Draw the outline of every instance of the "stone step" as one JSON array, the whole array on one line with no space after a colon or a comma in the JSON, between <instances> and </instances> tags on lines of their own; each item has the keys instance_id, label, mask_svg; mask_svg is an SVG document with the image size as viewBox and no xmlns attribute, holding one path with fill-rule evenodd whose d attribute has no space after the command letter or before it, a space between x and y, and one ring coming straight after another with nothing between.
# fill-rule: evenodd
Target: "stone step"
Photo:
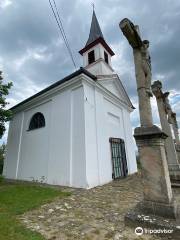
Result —
<instances>
[{"instance_id":1,"label":"stone step","mask_svg":"<svg viewBox=\"0 0 180 240\"><path fill-rule=\"evenodd\" d=\"M175 182L171 183L171 186L174 188L180 188L180 182Z\"/></svg>"}]
</instances>

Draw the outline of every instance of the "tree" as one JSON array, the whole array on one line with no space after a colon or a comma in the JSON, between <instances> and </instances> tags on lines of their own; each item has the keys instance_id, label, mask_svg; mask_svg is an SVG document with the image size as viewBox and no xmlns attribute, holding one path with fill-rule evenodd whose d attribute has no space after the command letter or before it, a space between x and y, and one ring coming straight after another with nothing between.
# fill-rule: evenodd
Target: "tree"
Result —
<instances>
[{"instance_id":1,"label":"tree","mask_svg":"<svg viewBox=\"0 0 180 240\"><path fill-rule=\"evenodd\" d=\"M0 176L2 174L4 162L5 153L6 149L6 145L3 143L0 147Z\"/></svg>"},{"instance_id":2,"label":"tree","mask_svg":"<svg viewBox=\"0 0 180 240\"><path fill-rule=\"evenodd\" d=\"M12 86L12 82L6 83L8 84L3 84L2 70L1 72L0 70L0 137L1 139L6 129L5 128L5 123L9 121L10 120L12 116L12 112L11 111L6 109L6 105L9 103L6 101L6 97L9 93L9 90Z\"/></svg>"}]
</instances>

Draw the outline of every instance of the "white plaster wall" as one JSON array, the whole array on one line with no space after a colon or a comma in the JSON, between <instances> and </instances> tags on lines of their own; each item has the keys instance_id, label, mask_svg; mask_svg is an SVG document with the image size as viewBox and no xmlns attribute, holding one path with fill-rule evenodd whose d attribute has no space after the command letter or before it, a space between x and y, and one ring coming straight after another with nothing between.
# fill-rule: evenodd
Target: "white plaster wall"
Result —
<instances>
[{"instance_id":1,"label":"white plaster wall","mask_svg":"<svg viewBox=\"0 0 180 240\"><path fill-rule=\"evenodd\" d=\"M84 129L84 107L83 90L82 86L81 86L74 89L70 89L59 94L53 97L52 105L51 120L50 147L50 151L48 171L48 183L68 186L81 187L86 187L85 168L85 162Z\"/></svg>"},{"instance_id":2,"label":"white plaster wall","mask_svg":"<svg viewBox=\"0 0 180 240\"><path fill-rule=\"evenodd\" d=\"M108 55L109 64L112 68L111 60L111 56L101 44L100 43L94 46L84 53L83 54L83 66L85 67L89 64L88 61L88 53L92 51L93 49L95 53L95 60L97 60L101 58L104 59L104 50Z\"/></svg>"},{"instance_id":3,"label":"white plaster wall","mask_svg":"<svg viewBox=\"0 0 180 240\"><path fill-rule=\"evenodd\" d=\"M112 169L109 138L112 137L124 138L127 146L128 155L127 153L129 170L130 174L136 170L135 156L134 148L132 150L132 134L129 113L116 106L110 101L106 99L100 89L93 84L83 81L83 86L79 81L79 84L73 85L67 89L55 94L47 99L45 103L39 101L38 106L34 105L25 111L15 114L14 119L10 122L7 159L5 163L5 168L4 172L6 177L12 178L16 177L17 164L19 158L19 166L17 174L18 179L31 180L31 176L36 180L45 175L47 183L87 188L106 183L112 180ZM32 131L27 131L30 119L37 112L42 112L46 120L46 127ZM125 125L122 124L124 118ZM20 137L22 131L22 139Z\"/></svg>"},{"instance_id":4,"label":"white plaster wall","mask_svg":"<svg viewBox=\"0 0 180 240\"><path fill-rule=\"evenodd\" d=\"M119 98L123 100L124 100L123 98L123 94L121 93L120 92L115 85L114 81L117 81L117 79L113 81L109 79L105 80L99 80L99 83L106 88L115 95Z\"/></svg>"},{"instance_id":5,"label":"white plaster wall","mask_svg":"<svg viewBox=\"0 0 180 240\"><path fill-rule=\"evenodd\" d=\"M100 57L104 59L104 50L108 55L108 61L110 66L112 67L111 60L111 56L101 44L99 44L100 53Z\"/></svg>"},{"instance_id":6,"label":"white plaster wall","mask_svg":"<svg viewBox=\"0 0 180 240\"><path fill-rule=\"evenodd\" d=\"M100 62L95 62L87 66L86 69L87 70L91 73L95 75L96 77L96 75L100 75L102 72L102 61L98 61Z\"/></svg>"},{"instance_id":7,"label":"white plaster wall","mask_svg":"<svg viewBox=\"0 0 180 240\"><path fill-rule=\"evenodd\" d=\"M89 187L104 184L112 180L112 170L111 153L109 139L111 137L124 139L125 143L127 160L128 170L129 173L132 173L136 171L135 150L133 146L132 128L130 122L130 115L128 111L121 106L117 106L112 102L108 99L104 97L102 93L96 88L84 83L85 95L85 119L86 153L86 164L87 178Z\"/></svg>"},{"instance_id":8,"label":"white plaster wall","mask_svg":"<svg viewBox=\"0 0 180 240\"><path fill-rule=\"evenodd\" d=\"M50 141L49 144L50 145L49 150L48 176L48 183L53 184L57 184L68 186L70 183L70 170L69 172L70 164L70 116L71 114L70 110L71 104L70 98L71 100L71 92L72 91L68 90L56 95L52 98L51 121Z\"/></svg>"},{"instance_id":9,"label":"white plaster wall","mask_svg":"<svg viewBox=\"0 0 180 240\"><path fill-rule=\"evenodd\" d=\"M112 168L110 152L109 139L109 133L107 121L107 111L105 103L103 94L97 89L95 90L96 106L96 114L97 134L97 140L98 152L99 172L99 181L101 185L110 182L112 179Z\"/></svg>"},{"instance_id":10,"label":"white plaster wall","mask_svg":"<svg viewBox=\"0 0 180 240\"><path fill-rule=\"evenodd\" d=\"M71 164L70 168L71 174L71 186L87 188L86 169L86 164L85 143L85 129L84 108L84 91L82 86L72 90L71 95L71 116L72 114L71 121L71 159L70 157Z\"/></svg>"},{"instance_id":11,"label":"white plaster wall","mask_svg":"<svg viewBox=\"0 0 180 240\"><path fill-rule=\"evenodd\" d=\"M88 53L92 51L93 50L94 50L95 56L95 61L101 57L100 54L100 44L96 45L88 50L87 52L83 53L83 66L85 67L89 64L88 61Z\"/></svg>"},{"instance_id":12,"label":"white plaster wall","mask_svg":"<svg viewBox=\"0 0 180 240\"><path fill-rule=\"evenodd\" d=\"M101 59L97 62L95 62L87 66L86 69L90 72L95 75L101 75L105 74L106 75L113 74L113 72L104 61L105 60Z\"/></svg>"},{"instance_id":13,"label":"white plaster wall","mask_svg":"<svg viewBox=\"0 0 180 240\"><path fill-rule=\"evenodd\" d=\"M48 170L49 150L50 127L51 125L50 119L51 109L51 103L50 101L35 107L34 107L24 112L24 117L22 134L22 138L20 150L20 156L18 168L17 178L19 179L30 180L34 179L39 181L44 175L46 183L47 181ZM30 121L32 117L36 112L40 112L44 115L45 119L45 127L29 131L28 130Z\"/></svg>"},{"instance_id":14,"label":"white plaster wall","mask_svg":"<svg viewBox=\"0 0 180 240\"><path fill-rule=\"evenodd\" d=\"M96 75L108 74L112 74L113 72L108 66L108 65L104 60L104 51L108 54L109 62L110 67L111 65L111 56L100 43L91 48L86 52L83 55L83 66L89 71L93 74ZM88 53L92 51L93 49L95 53L95 61L99 61L100 62L95 62L89 65L88 60Z\"/></svg>"},{"instance_id":15,"label":"white plaster wall","mask_svg":"<svg viewBox=\"0 0 180 240\"><path fill-rule=\"evenodd\" d=\"M124 139L125 135L124 137L123 120L122 111L122 107L118 106L120 107L115 106L111 101L104 98L104 102L106 114L106 123L107 133L106 140L107 144L106 144L108 160L110 162L111 170L111 174L109 173L112 181L112 167L111 150L110 145L109 138L113 137L114 138L119 138Z\"/></svg>"},{"instance_id":16,"label":"white plaster wall","mask_svg":"<svg viewBox=\"0 0 180 240\"><path fill-rule=\"evenodd\" d=\"M133 133L132 126L130 118L130 116L129 112L125 109L123 109L124 126L125 134L125 139L126 155L128 163L128 166L129 174L133 174L133 173L137 172L137 165L135 151L136 151L135 142L133 138Z\"/></svg>"},{"instance_id":17,"label":"white plaster wall","mask_svg":"<svg viewBox=\"0 0 180 240\"><path fill-rule=\"evenodd\" d=\"M111 125L109 122L108 112L113 112L113 106L108 106L107 102L99 91L93 87L87 84L84 84L85 94L85 123L86 129L85 127L86 145L86 165L87 177L89 188L97 185L106 183L112 180L112 170L110 148L109 137L118 137L121 135L118 131L119 125Z\"/></svg>"},{"instance_id":18,"label":"white plaster wall","mask_svg":"<svg viewBox=\"0 0 180 240\"><path fill-rule=\"evenodd\" d=\"M106 99L104 99L104 103L106 107L106 115L108 131L108 136L117 138L119 137L124 139L123 119L122 112L122 107L118 106L120 107L115 106L110 100Z\"/></svg>"},{"instance_id":19,"label":"white plaster wall","mask_svg":"<svg viewBox=\"0 0 180 240\"><path fill-rule=\"evenodd\" d=\"M106 63L103 59L101 63L102 65L102 71L99 75L103 74L102 75L104 74L105 75L113 74L114 71L110 68L109 67L107 63Z\"/></svg>"},{"instance_id":20,"label":"white plaster wall","mask_svg":"<svg viewBox=\"0 0 180 240\"><path fill-rule=\"evenodd\" d=\"M7 146L7 150L6 157L4 165L3 174L6 178L15 179L16 177L17 163L19 155L19 148L21 132L21 126L23 118L23 112L16 114L11 121L9 127L8 137Z\"/></svg>"},{"instance_id":21,"label":"white plaster wall","mask_svg":"<svg viewBox=\"0 0 180 240\"><path fill-rule=\"evenodd\" d=\"M17 178L32 181L32 179L39 180L39 182L44 175L46 183L87 188L85 153L85 131L84 108L84 91L82 86L80 83L79 85L75 85L46 99L45 103L39 101L38 105L33 105L27 110L16 114L10 124L8 142L7 162L5 161L4 175L9 178L16 178L16 169L17 171ZM29 131L27 132L31 117L37 112L43 113L46 122L46 126L42 128Z\"/></svg>"},{"instance_id":22,"label":"white plaster wall","mask_svg":"<svg viewBox=\"0 0 180 240\"><path fill-rule=\"evenodd\" d=\"M88 187L98 186L100 182L99 178L98 151L97 132L97 128L96 111L96 105L95 92L94 87L90 85L84 84L84 93L85 123L85 132L86 152L86 172Z\"/></svg>"},{"instance_id":23,"label":"white plaster wall","mask_svg":"<svg viewBox=\"0 0 180 240\"><path fill-rule=\"evenodd\" d=\"M111 102L106 99L105 101L106 109L106 110L108 114L108 136L111 137L120 138L124 140L125 141L125 145L127 162L128 170L128 174L131 174L137 171L137 167L135 155L135 147L133 139L132 128L130 120L130 113L128 110L121 106L117 107Z\"/></svg>"}]
</instances>

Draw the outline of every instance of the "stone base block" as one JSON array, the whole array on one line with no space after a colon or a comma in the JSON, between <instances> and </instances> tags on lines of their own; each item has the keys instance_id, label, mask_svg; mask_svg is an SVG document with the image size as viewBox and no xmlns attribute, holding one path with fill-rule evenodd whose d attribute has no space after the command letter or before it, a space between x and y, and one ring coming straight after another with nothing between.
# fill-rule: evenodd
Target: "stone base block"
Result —
<instances>
[{"instance_id":1,"label":"stone base block","mask_svg":"<svg viewBox=\"0 0 180 240\"><path fill-rule=\"evenodd\" d=\"M134 136L136 140L142 140L147 141L147 140L160 138L165 139L167 138L167 134L166 134L163 132L162 131L158 126L154 125L150 127L139 127L135 128L134 132Z\"/></svg>"},{"instance_id":2,"label":"stone base block","mask_svg":"<svg viewBox=\"0 0 180 240\"><path fill-rule=\"evenodd\" d=\"M175 144L176 151L180 153L180 144Z\"/></svg>"},{"instance_id":3,"label":"stone base block","mask_svg":"<svg viewBox=\"0 0 180 240\"><path fill-rule=\"evenodd\" d=\"M178 173L179 172L180 174L180 164L168 164L168 167L169 171L176 171Z\"/></svg>"},{"instance_id":4,"label":"stone base block","mask_svg":"<svg viewBox=\"0 0 180 240\"><path fill-rule=\"evenodd\" d=\"M144 201L141 202L137 204L136 209L140 212L144 213L145 214L150 214L167 218L173 219L177 219L179 216L179 215L176 202L174 200L173 202L169 204L156 202L144 200Z\"/></svg>"},{"instance_id":5,"label":"stone base block","mask_svg":"<svg viewBox=\"0 0 180 240\"><path fill-rule=\"evenodd\" d=\"M169 171L170 177L171 182L180 182L180 171L174 171L176 170L172 171L173 170Z\"/></svg>"},{"instance_id":6,"label":"stone base block","mask_svg":"<svg viewBox=\"0 0 180 240\"><path fill-rule=\"evenodd\" d=\"M169 172L171 183L178 182L176 183L180 182L180 164L176 164L172 165L173 164L169 165L168 166Z\"/></svg>"},{"instance_id":7,"label":"stone base block","mask_svg":"<svg viewBox=\"0 0 180 240\"><path fill-rule=\"evenodd\" d=\"M178 218L178 220L172 219L164 218L154 215L148 214L148 215L142 212L135 208L126 214L125 219L125 225L132 228L137 229L135 228L140 227L142 230L142 236L146 234L152 234L152 230L153 232L153 234L157 235L160 237L170 237L170 239L177 240L179 240L180 232L180 222ZM151 230L151 233L147 232Z\"/></svg>"},{"instance_id":8,"label":"stone base block","mask_svg":"<svg viewBox=\"0 0 180 240\"><path fill-rule=\"evenodd\" d=\"M144 196L144 200L160 203L167 203L172 202L173 199L171 185L168 168L165 149L164 146L164 142L167 136L167 135L160 130L157 126L154 125L150 127L141 127L135 128L134 136L138 147L139 154L142 170L141 169L142 177L142 184Z\"/></svg>"}]
</instances>

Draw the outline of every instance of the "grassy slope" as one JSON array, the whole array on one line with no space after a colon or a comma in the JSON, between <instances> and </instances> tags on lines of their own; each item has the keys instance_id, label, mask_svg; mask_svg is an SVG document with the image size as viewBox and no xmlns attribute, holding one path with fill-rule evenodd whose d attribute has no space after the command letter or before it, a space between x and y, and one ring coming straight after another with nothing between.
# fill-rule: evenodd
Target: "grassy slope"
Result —
<instances>
[{"instance_id":1,"label":"grassy slope","mask_svg":"<svg viewBox=\"0 0 180 240\"><path fill-rule=\"evenodd\" d=\"M26 184L10 184L0 183L0 240L40 240L45 239L37 233L31 231L22 226L16 218L16 216L50 201L54 198L58 196L68 196L69 194L56 189L51 188L32 185Z\"/></svg>"}]
</instances>

